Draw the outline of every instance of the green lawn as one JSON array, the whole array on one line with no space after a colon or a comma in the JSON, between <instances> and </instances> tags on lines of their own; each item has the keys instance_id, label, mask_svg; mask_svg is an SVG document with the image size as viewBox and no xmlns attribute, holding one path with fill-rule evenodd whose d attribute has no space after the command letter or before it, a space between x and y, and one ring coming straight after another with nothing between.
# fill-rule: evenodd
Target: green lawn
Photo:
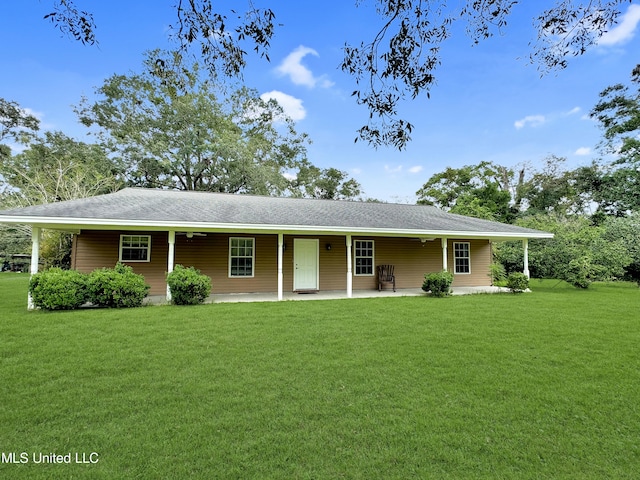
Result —
<instances>
[{"instance_id":1,"label":"green lawn","mask_svg":"<svg viewBox=\"0 0 640 480\"><path fill-rule=\"evenodd\" d=\"M532 281L533 294L478 295L440 299L417 297L244 304L216 304L193 307L151 307L129 310L90 310L51 313L26 311L26 275L2 274L0 282L0 453L28 454L28 464L0 464L0 478L144 478L331 479L484 478L488 479L567 478L572 479L637 478L640 467L640 289L630 284L597 284L583 292L561 283ZM72 453L72 464L35 464L33 454ZM75 464L75 453L96 460L96 464Z\"/></svg>"}]
</instances>

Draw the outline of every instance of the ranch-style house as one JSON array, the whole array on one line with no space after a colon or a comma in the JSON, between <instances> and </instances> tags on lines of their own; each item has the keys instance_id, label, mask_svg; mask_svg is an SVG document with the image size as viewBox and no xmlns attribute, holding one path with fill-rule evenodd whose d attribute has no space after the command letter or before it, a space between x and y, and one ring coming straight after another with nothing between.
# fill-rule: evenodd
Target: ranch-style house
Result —
<instances>
[{"instance_id":1,"label":"ranch-style house","mask_svg":"<svg viewBox=\"0 0 640 480\"><path fill-rule=\"evenodd\" d=\"M454 274L454 286L490 286L489 268L492 261L491 241L522 240L524 252L524 273L528 275L528 239L552 238L550 233L448 213L431 206L240 195L203 192L126 188L115 193L74 200L0 211L0 223L25 224L33 227L31 273L38 272L39 240L42 228L73 232L72 268L86 273L101 267L112 267L118 262L130 265L151 285L150 295L171 295L166 283L166 275L177 264L196 267L212 279L214 293L274 292L282 300L284 292L344 291L349 298L355 290L378 289L378 265L392 265L397 289L420 288L426 273L448 270Z\"/></svg>"}]
</instances>

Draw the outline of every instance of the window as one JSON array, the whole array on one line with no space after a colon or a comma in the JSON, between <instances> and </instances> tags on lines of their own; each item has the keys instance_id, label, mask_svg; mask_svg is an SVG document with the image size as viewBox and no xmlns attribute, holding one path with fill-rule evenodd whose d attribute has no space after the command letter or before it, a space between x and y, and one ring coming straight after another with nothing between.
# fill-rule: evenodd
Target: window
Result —
<instances>
[{"instance_id":1,"label":"window","mask_svg":"<svg viewBox=\"0 0 640 480\"><path fill-rule=\"evenodd\" d=\"M374 275L374 240L355 240L354 244L355 250L354 260L355 264L355 275Z\"/></svg>"},{"instance_id":2,"label":"window","mask_svg":"<svg viewBox=\"0 0 640 480\"><path fill-rule=\"evenodd\" d=\"M255 250L254 246L255 238L231 237L229 241L229 277L254 277L254 254Z\"/></svg>"},{"instance_id":3,"label":"window","mask_svg":"<svg viewBox=\"0 0 640 480\"><path fill-rule=\"evenodd\" d=\"M470 274L470 244L467 242L456 242L453 244L454 250L454 254L455 274Z\"/></svg>"},{"instance_id":4,"label":"window","mask_svg":"<svg viewBox=\"0 0 640 480\"><path fill-rule=\"evenodd\" d=\"M119 260L123 262L150 262L151 235L120 235L120 251Z\"/></svg>"}]
</instances>

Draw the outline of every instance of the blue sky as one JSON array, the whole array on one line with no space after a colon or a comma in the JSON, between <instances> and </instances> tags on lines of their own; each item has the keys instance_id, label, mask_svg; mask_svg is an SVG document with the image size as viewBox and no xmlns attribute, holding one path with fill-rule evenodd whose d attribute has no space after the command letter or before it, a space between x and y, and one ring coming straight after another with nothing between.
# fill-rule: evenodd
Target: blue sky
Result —
<instances>
[{"instance_id":1,"label":"blue sky","mask_svg":"<svg viewBox=\"0 0 640 480\"><path fill-rule=\"evenodd\" d=\"M295 120L299 131L308 133L313 143L308 148L309 161L321 167L335 167L346 171L362 184L365 196L393 202L415 203L415 192L434 174L448 168L488 161L511 167L527 162L534 168L551 154L567 158L569 167L587 164L598 157L597 148L602 132L588 116L602 89L613 84L628 81L632 68L640 62L640 3L624 4L622 21L598 45L582 57L571 59L568 68L542 77L536 67L528 64L529 43L535 39L532 18L543 8L554 3L546 0L517 5L503 33L475 47L459 26L454 36L443 45L442 65L436 70L437 84L431 91L431 98L422 97L401 105L402 116L415 125L412 142L401 152L390 147L375 149L361 142L354 143L357 129L367 121L368 112L353 101L354 80L339 70L344 42L356 43L371 39L383 21L376 14L371 0L358 8L350 0L333 0L322 2L253 1L255 5L271 7L279 24L270 52L271 63L252 58L245 74L245 84L268 96L275 96ZM39 117L44 129L58 130L86 141L86 131L77 121L72 109L83 96L91 98L107 76L140 71L144 50L169 47L168 26L175 21L174 0L92 2L88 0L75 0L78 7L93 11L97 27L98 47L84 46L61 35L43 16L51 10L52 0L24 0L3 5L4 24L0 36L3 52L0 97L15 101ZM239 10L246 3L237 1Z\"/></svg>"}]
</instances>

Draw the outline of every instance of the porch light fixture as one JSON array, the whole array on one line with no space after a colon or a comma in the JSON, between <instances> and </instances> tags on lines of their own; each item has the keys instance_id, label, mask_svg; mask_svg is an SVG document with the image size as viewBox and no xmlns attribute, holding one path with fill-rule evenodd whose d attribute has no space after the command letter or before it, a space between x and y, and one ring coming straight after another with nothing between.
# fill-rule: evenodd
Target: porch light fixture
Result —
<instances>
[{"instance_id":1,"label":"porch light fixture","mask_svg":"<svg viewBox=\"0 0 640 480\"><path fill-rule=\"evenodd\" d=\"M325 246L326 250L329 251L332 249L332 245L329 243L328 242Z\"/></svg>"}]
</instances>

